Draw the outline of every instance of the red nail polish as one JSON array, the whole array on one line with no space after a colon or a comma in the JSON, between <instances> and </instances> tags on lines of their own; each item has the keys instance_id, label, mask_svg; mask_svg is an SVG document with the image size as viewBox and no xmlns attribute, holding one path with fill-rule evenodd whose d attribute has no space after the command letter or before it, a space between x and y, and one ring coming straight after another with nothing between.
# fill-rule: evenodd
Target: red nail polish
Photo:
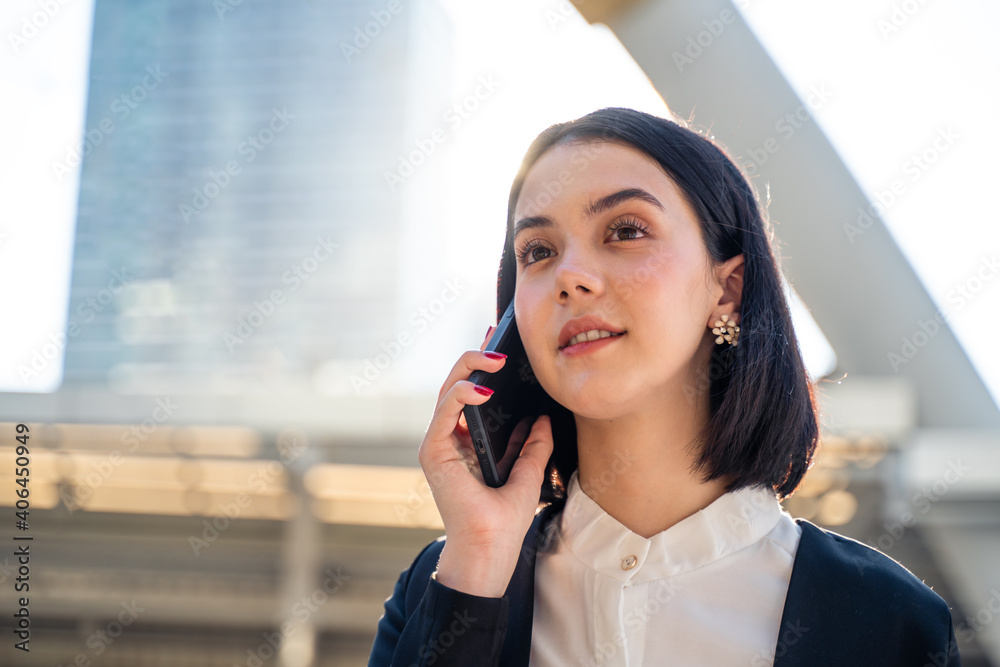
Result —
<instances>
[{"instance_id":1,"label":"red nail polish","mask_svg":"<svg viewBox=\"0 0 1000 667\"><path fill-rule=\"evenodd\" d=\"M489 358L498 360L500 359L504 359L508 356L505 354L492 351L487 351L482 353Z\"/></svg>"},{"instance_id":2,"label":"red nail polish","mask_svg":"<svg viewBox=\"0 0 1000 667\"><path fill-rule=\"evenodd\" d=\"M491 389L476 384L474 388L476 392L486 396L490 396L495 392Z\"/></svg>"},{"instance_id":3,"label":"red nail polish","mask_svg":"<svg viewBox=\"0 0 1000 667\"><path fill-rule=\"evenodd\" d=\"M488 329L487 334L484 336L484 340L489 337L490 332L493 330L494 326L492 325L490 325Z\"/></svg>"}]
</instances>

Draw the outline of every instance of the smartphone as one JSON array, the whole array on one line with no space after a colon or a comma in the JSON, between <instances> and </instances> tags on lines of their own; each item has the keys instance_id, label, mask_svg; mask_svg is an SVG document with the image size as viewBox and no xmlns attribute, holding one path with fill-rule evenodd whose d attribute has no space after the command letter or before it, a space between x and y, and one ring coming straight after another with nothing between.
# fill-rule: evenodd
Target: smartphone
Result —
<instances>
[{"instance_id":1,"label":"smartphone","mask_svg":"<svg viewBox=\"0 0 1000 667\"><path fill-rule=\"evenodd\" d=\"M512 299L484 351L496 351L507 355L504 365L499 371L492 373L480 370L474 371L468 380L495 391L483 405L466 405L463 410L484 479L488 486L496 488L505 484L536 418L542 414L551 414L550 407L554 402L537 381L527 358L517 327Z\"/></svg>"}]
</instances>

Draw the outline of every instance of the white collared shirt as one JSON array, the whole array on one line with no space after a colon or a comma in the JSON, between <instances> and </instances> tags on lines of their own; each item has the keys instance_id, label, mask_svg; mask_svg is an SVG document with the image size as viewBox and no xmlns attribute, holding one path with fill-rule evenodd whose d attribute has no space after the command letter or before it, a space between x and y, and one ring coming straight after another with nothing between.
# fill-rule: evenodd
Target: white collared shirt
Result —
<instances>
[{"instance_id":1,"label":"white collared shirt","mask_svg":"<svg viewBox=\"0 0 1000 667\"><path fill-rule=\"evenodd\" d=\"M772 489L764 487L747 488L725 494L703 509L648 539L628 530L582 491L576 472L569 480L567 503L559 520L560 532L550 551L537 553L530 667L637 667L643 665L764 667L773 663L782 612L801 529L779 503Z\"/></svg>"}]
</instances>

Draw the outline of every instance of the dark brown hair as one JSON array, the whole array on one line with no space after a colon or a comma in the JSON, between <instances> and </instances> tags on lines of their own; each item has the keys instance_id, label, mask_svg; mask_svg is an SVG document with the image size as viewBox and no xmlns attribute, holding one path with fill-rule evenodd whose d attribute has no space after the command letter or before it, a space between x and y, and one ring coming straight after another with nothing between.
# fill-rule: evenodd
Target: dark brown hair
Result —
<instances>
[{"instance_id":1,"label":"dark brown hair","mask_svg":"<svg viewBox=\"0 0 1000 667\"><path fill-rule=\"evenodd\" d=\"M807 374L796 339L781 281L778 262L772 249L771 231L751 186L723 149L680 122L625 108L604 108L570 122L556 124L543 131L530 145L512 185L508 203L506 238L498 275L497 320L504 312L515 294L516 266L513 245L514 213L527 172L547 150L560 143L612 142L634 147L656 161L681 190L699 220L708 254L716 264L742 253L744 257L744 285L739 313L740 334L738 346L715 345L705 380L712 416L698 440L703 444L693 469L702 473L704 482L734 475L727 492L750 486L769 485L782 500L796 489L811 463L818 440L818 417L814 386ZM552 419L554 446L541 492L541 502L560 504L565 501L565 485L578 465L574 416L569 410L553 401L545 409Z\"/></svg>"}]
</instances>

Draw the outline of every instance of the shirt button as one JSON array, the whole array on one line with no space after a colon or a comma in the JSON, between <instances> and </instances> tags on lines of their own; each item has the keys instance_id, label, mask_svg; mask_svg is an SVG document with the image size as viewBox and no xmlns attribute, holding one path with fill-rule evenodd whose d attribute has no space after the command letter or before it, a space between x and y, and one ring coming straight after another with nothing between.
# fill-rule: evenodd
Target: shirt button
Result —
<instances>
[{"instance_id":1,"label":"shirt button","mask_svg":"<svg viewBox=\"0 0 1000 667\"><path fill-rule=\"evenodd\" d=\"M621 566L623 570L630 570L637 564L637 559L635 555L630 555L622 560Z\"/></svg>"}]
</instances>

